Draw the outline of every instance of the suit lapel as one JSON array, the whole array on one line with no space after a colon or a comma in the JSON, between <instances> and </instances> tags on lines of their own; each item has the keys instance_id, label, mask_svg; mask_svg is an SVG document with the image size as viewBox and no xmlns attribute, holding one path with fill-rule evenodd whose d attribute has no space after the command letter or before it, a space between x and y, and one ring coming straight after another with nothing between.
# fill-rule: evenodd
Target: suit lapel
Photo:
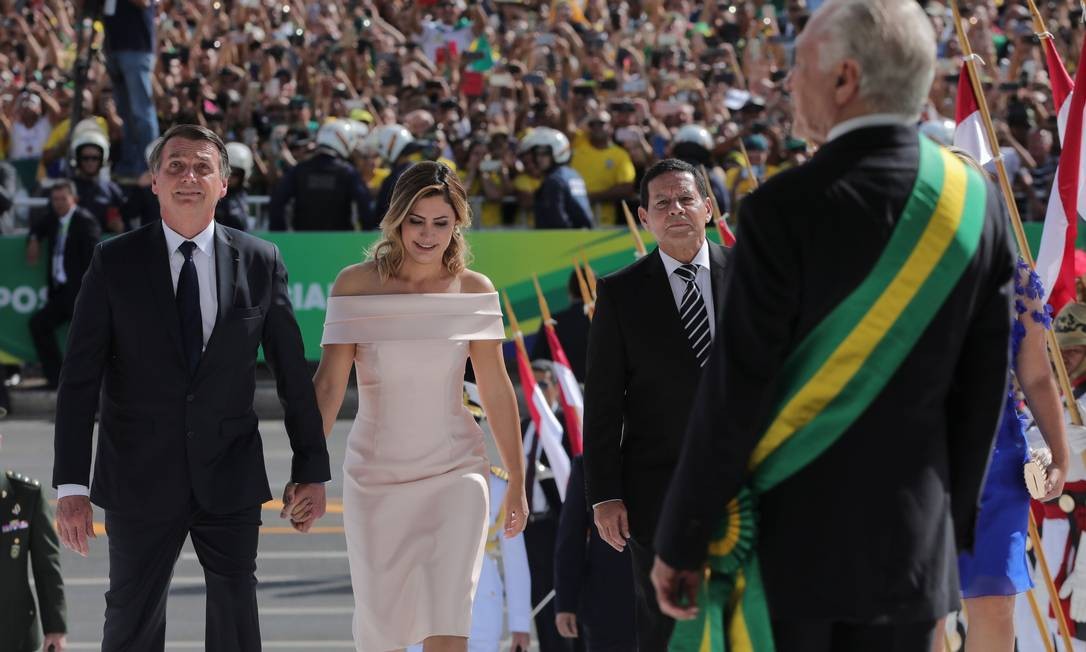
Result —
<instances>
[{"instance_id":1,"label":"suit lapel","mask_svg":"<svg viewBox=\"0 0 1086 652\"><path fill-rule=\"evenodd\" d=\"M183 368L188 368L181 345L179 319L176 304L176 295L173 284L165 235L160 224L156 222L147 227L147 245L145 249L147 275L159 314Z\"/></svg>"},{"instance_id":2,"label":"suit lapel","mask_svg":"<svg viewBox=\"0 0 1086 652\"><path fill-rule=\"evenodd\" d=\"M658 329L659 341L674 342L675 351L691 364L697 366L697 362L682 325L669 278L658 248L648 255L653 258L647 261L644 286L647 292L646 296L659 297L658 307L650 312L656 316L654 321Z\"/></svg>"},{"instance_id":3,"label":"suit lapel","mask_svg":"<svg viewBox=\"0 0 1086 652\"><path fill-rule=\"evenodd\" d=\"M724 299L725 271L725 266L727 258L724 248L713 243L709 243L710 269L711 284L713 295L714 309L717 315L710 315L710 319L716 321L718 317L722 312L722 308Z\"/></svg>"},{"instance_id":4,"label":"suit lapel","mask_svg":"<svg viewBox=\"0 0 1086 652\"><path fill-rule=\"evenodd\" d=\"M214 230L215 235L214 252L216 264L216 281L218 310L215 324L204 353L204 357L208 356L213 350L223 326L234 303L234 293L236 286L237 267L239 260L238 250L232 245L232 237L221 225L217 224Z\"/></svg>"}]
</instances>

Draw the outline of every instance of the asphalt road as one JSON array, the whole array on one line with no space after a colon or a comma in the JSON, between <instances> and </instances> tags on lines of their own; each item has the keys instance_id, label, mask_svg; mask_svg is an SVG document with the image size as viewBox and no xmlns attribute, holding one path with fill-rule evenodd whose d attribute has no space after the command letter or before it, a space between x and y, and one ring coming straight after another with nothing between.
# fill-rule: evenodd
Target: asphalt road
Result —
<instances>
[{"instance_id":1,"label":"asphalt road","mask_svg":"<svg viewBox=\"0 0 1086 652\"><path fill-rule=\"evenodd\" d=\"M279 519L279 508L274 502L264 506L257 567L260 620L264 650L353 650L350 625L353 602L343 530L341 467L349 421L339 421L329 441L333 481L328 484L329 513L306 535L295 533L287 522ZM97 539L92 541L87 559L63 549L61 560L68 604L69 650L99 650L104 612L104 593L108 585L108 558L101 511L95 508ZM175 568L167 609L167 650L203 650L205 595L202 570L188 541ZM14 470L48 484L52 467L52 424L46 421L6 421L0 421L3 442L0 448L0 469ZM290 450L282 421L262 421L261 426L267 467L273 493L280 493L289 473Z\"/></svg>"}]
</instances>

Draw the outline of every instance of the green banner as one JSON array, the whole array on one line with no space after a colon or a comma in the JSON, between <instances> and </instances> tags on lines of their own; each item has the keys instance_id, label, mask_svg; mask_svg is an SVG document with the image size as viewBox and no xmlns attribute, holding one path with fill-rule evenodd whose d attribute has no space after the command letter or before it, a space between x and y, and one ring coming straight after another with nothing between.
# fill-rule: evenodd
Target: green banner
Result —
<instances>
[{"instance_id":1,"label":"green banner","mask_svg":"<svg viewBox=\"0 0 1086 652\"><path fill-rule=\"evenodd\" d=\"M499 290L507 292L526 336L534 334L540 323L540 311L531 276L537 273L550 308L557 311L569 306L567 284L574 260L586 256L597 276L609 273L635 261L633 242L627 230L500 231L469 232L469 241L474 259L470 267L488 276ZM258 235L280 246L289 276L289 292L304 339L307 358L318 360L326 304L333 281L341 268L363 260L364 253L377 237L377 233L262 233ZM0 362L33 361L36 357L26 324L32 314L44 304L46 297L44 262L32 267L26 265L23 238L0 238ZM645 233L646 242L651 249L652 237Z\"/></svg>"},{"instance_id":2,"label":"green banner","mask_svg":"<svg viewBox=\"0 0 1086 652\"><path fill-rule=\"evenodd\" d=\"M570 305L566 287L574 259L586 255L596 275L603 275L624 267L635 260L633 240L626 229L595 230L513 231L488 231L468 232L474 260L470 267L488 276L499 290L507 291L525 335L533 335L541 322L531 275L537 274L551 310L556 312ZM377 237L376 233L262 233L258 235L280 246L289 274L290 294L305 343L307 358L319 360L325 307L331 286L339 270L363 259L364 253ZM44 261L32 267L25 262L25 240L20 237L0 237L0 363L36 360L27 325L30 316L44 304L46 297ZM1025 228L1034 252L1039 245L1042 223L1026 223ZM1079 235L1079 248L1086 248L1086 228ZM650 251L654 244L651 235L642 232ZM717 234L710 228L710 236L715 242Z\"/></svg>"}]
</instances>

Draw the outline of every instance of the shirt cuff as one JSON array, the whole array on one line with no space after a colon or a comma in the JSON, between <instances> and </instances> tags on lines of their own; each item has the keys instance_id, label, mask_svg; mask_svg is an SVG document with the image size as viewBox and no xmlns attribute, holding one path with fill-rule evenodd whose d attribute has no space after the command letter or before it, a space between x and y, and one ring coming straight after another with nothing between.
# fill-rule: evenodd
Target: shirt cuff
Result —
<instances>
[{"instance_id":1,"label":"shirt cuff","mask_svg":"<svg viewBox=\"0 0 1086 652\"><path fill-rule=\"evenodd\" d=\"M622 502L622 499L611 499L607 500L601 501L592 505L593 509L601 505L612 502Z\"/></svg>"},{"instance_id":2,"label":"shirt cuff","mask_svg":"<svg viewBox=\"0 0 1086 652\"><path fill-rule=\"evenodd\" d=\"M57 487L57 498L59 499L71 496L89 496L89 489L87 486L78 484L62 484Z\"/></svg>"}]
</instances>

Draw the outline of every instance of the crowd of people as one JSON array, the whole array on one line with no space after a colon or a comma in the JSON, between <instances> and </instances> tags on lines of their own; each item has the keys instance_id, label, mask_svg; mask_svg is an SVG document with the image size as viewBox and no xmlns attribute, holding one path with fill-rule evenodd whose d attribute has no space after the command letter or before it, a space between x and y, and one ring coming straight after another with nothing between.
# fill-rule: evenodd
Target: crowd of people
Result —
<instances>
[{"instance_id":1,"label":"crowd of people","mask_svg":"<svg viewBox=\"0 0 1086 652\"><path fill-rule=\"evenodd\" d=\"M316 208L295 205L291 221L273 214L270 228L373 228L382 211L382 183L404 162L426 159L449 161L465 177L478 226L588 227L622 224L621 200L636 203L636 183L651 163L673 152L705 166L713 179L721 212L770 174L804 159L807 145L790 137L789 102L781 84L790 64L793 41L808 15L803 0L770 3L592 2L337 1L324 3L223 1L204 7L192 1L121 1L87 40L91 48L82 95L82 115L96 120L107 141L97 151L130 201L101 202L116 208L109 230L133 227L143 220L144 152L158 131L178 123L201 123L252 152L242 166L249 193L298 199L298 183L287 174L321 147L320 128L333 118L354 126L347 145L331 155L351 165L368 192L346 218L311 225ZM66 121L74 101L77 30L85 13L70 2L9 2L0 55L5 58L0 155L14 166L17 187L30 195L82 164ZM566 165L581 178L561 181L578 200L565 222L539 216L532 198L553 168ZM552 160L539 163L531 153L533 146L550 146ZM537 126L556 130L551 138L525 138ZM739 142L743 141L752 165L744 166Z\"/></svg>"},{"instance_id":2,"label":"crowd of people","mask_svg":"<svg viewBox=\"0 0 1086 652\"><path fill-rule=\"evenodd\" d=\"M372 229L382 216L397 170L413 160L449 161L465 177L477 226L582 227L622 224L621 200L636 204L635 186L650 164L671 154L706 167L722 214L772 174L806 160L809 144L792 136L791 99L783 82L793 63L795 38L820 2L799 0L694 3L687 0L422 1L338 0L331 2L220 0L206 7L192 0L119 0L113 15L102 16L100 3L6 0L0 47L0 157L14 166L0 173L7 193L42 194L53 179L107 169L119 185L93 189L102 228L116 232L154 218L144 153L159 131L179 122L206 125L239 150L237 190L276 198L270 217L247 207L240 194L231 213L239 223L277 230ZM975 50L988 64L986 83L1023 217L1041 220L1058 153L1054 113L1041 50L1025 2L962 2ZM961 59L945 4L923 1L940 40L938 73L924 118L929 135L947 141ZM1082 8L1065 1L1042 3L1064 60L1075 61L1082 37ZM579 200L554 220L554 206L533 201L550 171L569 165L559 184ZM77 139L68 119L75 103L101 132ZM347 190L319 191L321 178L347 171L361 180ZM289 173L322 147L341 165ZM350 134L320 136L321 127L333 119L351 124ZM81 18L99 18L78 51ZM526 138L538 126L557 131L549 138ZM536 161L531 149L548 146L552 160ZM6 211L0 227L14 229L14 217ZM312 189L336 196L303 200Z\"/></svg>"},{"instance_id":3,"label":"crowd of people","mask_svg":"<svg viewBox=\"0 0 1086 652\"><path fill-rule=\"evenodd\" d=\"M536 481L537 462L554 462L536 448L514 480L526 484L529 512L523 543L530 576L530 603L542 605L534 626L542 652L569 650L587 622L599 649L664 649L686 611L656 595L674 577L656 575L661 556L679 567L704 551L710 509L664 502L668 491L695 493L691 482L671 484L675 467L704 470L711 457L679 459L686 428L658 403L684 404L703 452L721 416L703 399L695 403L701 367L737 407L746 397L723 380L743 356L710 361L710 344L727 325L715 318L747 300L754 313L765 305L749 292L723 295L724 250L680 238L668 248L662 208L647 205L653 178L681 179L668 192L712 197L702 216L724 215L743 232L743 221L778 214L747 196L773 177L805 162L830 133L811 123L796 128L797 40L822 1L556 0L340 0L319 3L296 0L121 0L76 4L55 0L0 0L6 18L0 32L0 232L28 231L28 262L48 257L49 303L31 322L48 388L60 385L61 356L53 332L74 315L79 285L100 235L130 231L160 217L150 172L159 134L176 125L200 125L223 141L230 172L214 221L244 230L378 230L388 215L405 220L404 184L443 186L462 179L468 212L450 204L464 228L625 228L624 202L660 242L675 297L662 295L655 319L668 314L670 300L691 320L670 351L657 340L665 325L645 318L641 276L661 260L651 257L604 283L593 333L594 372L586 370L588 325L575 288L564 343L579 381L587 379L586 458L580 459L565 441L571 477ZM1043 220L1059 157L1057 117L1038 31L1025 0L961 2L971 46L984 62L982 81L1022 219ZM920 1L937 45L934 80L918 121L920 132L949 146L962 57L948 6L937 0ZM1060 495L1069 457L1038 333L1050 324L1042 309L1019 302L1024 318L1014 351L1028 331L1035 361L1017 369L1019 380L1044 377L1026 395L1057 456L1049 497ZM1073 67L1083 46L1083 8L1070 0L1040 2L1044 24L1063 60ZM930 642L931 626L958 598L916 589L915 626L847 634ZM971 603L973 641L1008 641L1004 615L1014 599ZM1055 326L1075 381L1081 381L1084 307L1073 302ZM800 620L800 600L777 596L781 645L794 650L823 634ZM770 278L786 304L788 278L819 286L809 269L758 268L749 258L737 263L750 280ZM610 611L601 615L584 595L594 581L583 555L609 567L603 592ZM360 577L391 572L366 554L369 533L348 543ZM780 590L791 545L768 546L767 586ZM532 369L551 409L560 412L555 368L539 360ZM872 613L885 606L836 594L826 613ZM1031 586L1022 537L1019 572L998 592L1003 599ZM336 368L345 379L360 334L329 340L345 347ZM729 330L724 336L753 342L784 327L767 319L763 333ZM940 555L932 538L904 546L928 563ZM928 531L924 510L884 526ZM769 499L768 512L800 522L814 517ZM496 546L503 512L478 515ZM355 602L375 605L377 587L358 581ZM355 628L362 640L392 624L375 618ZM957 532L939 531L966 549L974 532L959 523ZM588 529L588 545L570 562L561 555ZM437 162L437 181L416 179L423 161ZM248 197L269 196L268 214L258 217ZM43 197L46 205L27 214L18 197ZM1082 510L1075 505L1046 515L1058 524ZM514 642L528 641L521 600ZM481 469L493 492L509 478ZM955 518L971 519L974 505L954 504ZM327 397L318 373L320 412L339 400ZM1032 278L1019 274L1018 296L1031 292ZM983 246L993 250L1001 235L986 232ZM837 87L858 83L846 67ZM900 459L902 470L918 458L907 450ZM986 585L965 598L992 598ZM962 454L960 463L974 471L974 454ZM964 559L963 578L980 574ZM500 502L519 508L515 490ZM1072 545L1051 555L1065 563ZM318 462L309 484L327 474ZM696 523L679 536L679 518ZM541 337L534 357L549 357ZM610 601L618 584L626 602Z\"/></svg>"}]
</instances>

